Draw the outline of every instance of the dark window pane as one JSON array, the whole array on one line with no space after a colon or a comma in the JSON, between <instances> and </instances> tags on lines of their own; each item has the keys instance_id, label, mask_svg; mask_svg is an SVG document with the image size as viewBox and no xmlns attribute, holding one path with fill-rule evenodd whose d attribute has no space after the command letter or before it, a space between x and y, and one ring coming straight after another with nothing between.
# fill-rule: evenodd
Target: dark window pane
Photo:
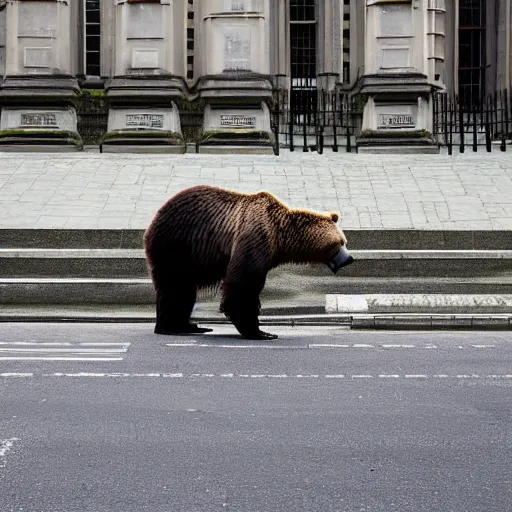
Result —
<instances>
[{"instance_id":1,"label":"dark window pane","mask_svg":"<svg viewBox=\"0 0 512 512\"><path fill-rule=\"evenodd\" d=\"M100 51L100 38L97 36L87 36L86 39L86 48L87 52L93 51L98 52Z\"/></svg>"},{"instance_id":2,"label":"dark window pane","mask_svg":"<svg viewBox=\"0 0 512 512\"><path fill-rule=\"evenodd\" d=\"M85 43L86 51L85 62L86 74L98 76L100 75L100 46L101 42L100 37L101 30L100 19L100 0L86 0L85 5Z\"/></svg>"},{"instance_id":3,"label":"dark window pane","mask_svg":"<svg viewBox=\"0 0 512 512\"><path fill-rule=\"evenodd\" d=\"M485 0L460 0L459 6L459 96L464 105L469 106L480 102L484 94L485 72L486 61L485 56L485 43L486 33L485 26L486 22L485 17Z\"/></svg>"},{"instance_id":4,"label":"dark window pane","mask_svg":"<svg viewBox=\"0 0 512 512\"><path fill-rule=\"evenodd\" d=\"M86 34L89 35L95 35L99 36L100 34L101 28L100 24L87 24L86 27Z\"/></svg>"},{"instance_id":5,"label":"dark window pane","mask_svg":"<svg viewBox=\"0 0 512 512\"><path fill-rule=\"evenodd\" d=\"M290 0L290 21L313 21L316 19L315 10L315 0Z\"/></svg>"},{"instance_id":6,"label":"dark window pane","mask_svg":"<svg viewBox=\"0 0 512 512\"><path fill-rule=\"evenodd\" d=\"M316 77L316 24L290 24L291 48L291 71L292 77L308 78L312 78Z\"/></svg>"}]
</instances>

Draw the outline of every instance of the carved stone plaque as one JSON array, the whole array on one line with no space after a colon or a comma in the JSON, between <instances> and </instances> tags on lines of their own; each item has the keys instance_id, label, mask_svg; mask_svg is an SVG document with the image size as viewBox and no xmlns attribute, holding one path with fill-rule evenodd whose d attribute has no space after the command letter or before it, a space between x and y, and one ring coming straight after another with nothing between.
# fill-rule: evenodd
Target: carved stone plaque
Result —
<instances>
[{"instance_id":1,"label":"carved stone plaque","mask_svg":"<svg viewBox=\"0 0 512 512\"><path fill-rule=\"evenodd\" d=\"M252 12L256 11L256 0L225 0L224 10L228 12Z\"/></svg>"},{"instance_id":2,"label":"carved stone plaque","mask_svg":"<svg viewBox=\"0 0 512 512\"><path fill-rule=\"evenodd\" d=\"M410 48L406 47L386 47L381 49L381 68L386 69L408 68L411 65L410 60Z\"/></svg>"},{"instance_id":3,"label":"carved stone plaque","mask_svg":"<svg viewBox=\"0 0 512 512\"><path fill-rule=\"evenodd\" d=\"M256 116L232 115L220 115L221 122L221 126L224 127L247 128L255 128L256 124Z\"/></svg>"},{"instance_id":4,"label":"carved stone plaque","mask_svg":"<svg viewBox=\"0 0 512 512\"><path fill-rule=\"evenodd\" d=\"M392 113L388 114L378 114L378 128L414 128L415 126L414 120L412 114L400 113Z\"/></svg>"},{"instance_id":5,"label":"carved stone plaque","mask_svg":"<svg viewBox=\"0 0 512 512\"><path fill-rule=\"evenodd\" d=\"M52 47L24 47L24 66L32 68L51 68L52 52Z\"/></svg>"},{"instance_id":6,"label":"carved stone plaque","mask_svg":"<svg viewBox=\"0 0 512 512\"><path fill-rule=\"evenodd\" d=\"M163 114L144 114L126 114L126 127L132 127L159 128L163 128L164 120Z\"/></svg>"},{"instance_id":7,"label":"carved stone plaque","mask_svg":"<svg viewBox=\"0 0 512 512\"><path fill-rule=\"evenodd\" d=\"M163 27L163 13L161 4L149 3L136 3L128 5L128 23L127 38L143 39L148 37L149 34L151 38L163 38L164 34Z\"/></svg>"},{"instance_id":8,"label":"carved stone plaque","mask_svg":"<svg viewBox=\"0 0 512 512\"><path fill-rule=\"evenodd\" d=\"M132 52L132 68L138 68L151 69L158 68L159 60L159 53L158 49L134 49Z\"/></svg>"},{"instance_id":9,"label":"carved stone plaque","mask_svg":"<svg viewBox=\"0 0 512 512\"><path fill-rule=\"evenodd\" d=\"M57 8L57 4L50 2L18 2L19 9L18 20L18 31L19 37L36 37L49 38L57 36L58 21Z\"/></svg>"},{"instance_id":10,"label":"carved stone plaque","mask_svg":"<svg viewBox=\"0 0 512 512\"><path fill-rule=\"evenodd\" d=\"M224 53L224 70L250 70L251 66L251 31L250 27L227 27L224 34L225 38Z\"/></svg>"},{"instance_id":11,"label":"carved stone plaque","mask_svg":"<svg viewBox=\"0 0 512 512\"><path fill-rule=\"evenodd\" d=\"M58 127L57 117L55 113L21 113L21 127Z\"/></svg>"},{"instance_id":12,"label":"carved stone plaque","mask_svg":"<svg viewBox=\"0 0 512 512\"><path fill-rule=\"evenodd\" d=\"M410 5L385 5L381 7L380 20L380 36L392 37L403 36L412 36L413 32L412 21L412 11Z\"/></svg>"}]
</instances>

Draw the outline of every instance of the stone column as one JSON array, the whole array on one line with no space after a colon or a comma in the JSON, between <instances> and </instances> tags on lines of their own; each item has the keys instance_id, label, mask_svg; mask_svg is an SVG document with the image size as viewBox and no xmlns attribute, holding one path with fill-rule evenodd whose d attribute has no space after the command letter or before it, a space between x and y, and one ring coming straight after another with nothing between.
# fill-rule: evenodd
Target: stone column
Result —
<instances>
[{"instance_id":1,"label":"stone column","mask_svg":"<svg viewBox=\"0 0 512 512\"><path fill-rule=\"evenodd\" d=\"M7 15L6 5L0 5L0 84L2 80L5 72L6 50L6 13Z\"/></svg>"},{"instance_id":2,"label":"stone column","mask_svg":"<svg viewBox=\"0 0 512 512\"><path fill-rule=\"evenodd\" d=\"M318 85L320 89L327 90L333 90L339 81L343 71L343 4L342 0L326 0L319 6L323 7L319 11L319 21L318 25L321 37L319 39L321 46L319 49L321 68L318 78Z\"/></svg>"},{"instance_id":3,"label":"stone column","mask_svg":"<svg viewBox=\"0 0 512 512\"><path fill-rule=\"evenodd\" d=\"M444 0L366 0L366 15L365 38L366 45L365 64L365 74L360 83L360 92L367 95L367 102L364 110L363 131L358 142L359 150L377 152L391 150L422 152L439 151L431 136L432 124L430 95L435 85L435 65L430 64L436 52L427 35L432 29L431 22L432 14L431 9L440 7Z\"/></svg>"},{"instance_id":4,"label":"stone column","mask_svg":"<svg viewBox=\"0 0 512 512\"><path fill-rule=\"evenodd\" d=\"M78 84L73 75L71 52L76 45L71 38L71 29L70 6L66 0L7 0L5 7L5 78L0 90L0 100L2 104L2 114L0 122L0 149L14 148L19 149L36 144L54 148L73 149L81 147L81 142L77 132L77 122L73 99L79 90Z\"/></svg>"},{"instance_id":5,"label":"stone column","mask_svg":"<svg viewBox=\"0 0 512 512\"><path fill-rule=\"evenodd\" d=\"M185 90L185 38L186 4L185 0L115 0L115 47L113 57L114 76L107 83L105 88L110 107L107 133L102 144L102 150L108 152L128 151L135 152L184 152L184 145L177 102Z\"/></svg>"},{"instance_id":6,"label":"stone column","mask_svg":"<svg viewBox=\"0 0 512 512\"><path fill-rule=\"evenodd\" d=\"M269 20L271 0L211 0L201 3L196 29L200 35L201 66L198 90L201 97L205 101L204 136L200 146L200 151L215 151L230 145L230 151L257 152L272 152L271 145L270 115L267 101L271 99L272 87L270 72L270 30Z\"/></svg>"},{"instance_id":7,"label":"stone column","mask_svg":"<svg viewBox=\"0 0 512 512\"><path fill-rule=\"evenodd\" d=\"M511 0L496 0L498 3L498 13L496 25L498 30L496 35L497 39L496 88L498 90L508 89L512 86L511 67L512 58L511 49L512 12Z\"/></svg>"}]
</instances>

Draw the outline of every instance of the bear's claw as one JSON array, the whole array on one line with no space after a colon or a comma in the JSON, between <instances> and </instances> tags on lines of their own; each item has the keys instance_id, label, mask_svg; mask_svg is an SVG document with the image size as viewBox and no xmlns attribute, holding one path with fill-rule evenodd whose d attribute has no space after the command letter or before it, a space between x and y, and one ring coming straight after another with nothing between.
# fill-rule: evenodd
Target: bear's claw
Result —
<instances>
[{"instance_id":1,"label":"bear's claw","mask_svg":"<svg viewBox=\"0 0 512 512\"><path fill-rule=\"evenodd\" d=\"M259 332L253 335L243 335L243 337L247 339L254 340L265 341L274 340L278 338L278 335L261 331L259 331Z\"/></svg>"},{"instance_id":2,"label":"bear's claw","mask_svg":"<svg viewBox=\"0 0 512 512\"><path fill-rule=\"evenodd\" d=\"M169 335L192 334L202 334L214 331L213 329L200 327L195 324L190 324L180 328L172 328L174 327L165 328L155 327L154 332L156 334Z\"/></svg>"}]
</instances>

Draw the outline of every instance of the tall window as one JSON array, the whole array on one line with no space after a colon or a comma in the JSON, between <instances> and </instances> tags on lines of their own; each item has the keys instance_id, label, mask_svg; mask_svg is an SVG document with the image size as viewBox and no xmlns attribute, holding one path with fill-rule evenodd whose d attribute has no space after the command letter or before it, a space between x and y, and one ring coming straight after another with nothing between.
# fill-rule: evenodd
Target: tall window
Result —
<instances>
[{"instance_id":1,"label":"tall window","mask_svg":"<svg viewBox=\"0 0 512 512\"><path fill-rule=\"evenodd\" d=\"M291 108L305 113L314 111L316 107L316 80L317 32L315 0L290 0L290 34L291 92Z\"/></svg>"},{"instance_id":2,"label":"tall window","mask_svg":"<svg viewBox=\"0 0 512 512\"><path fill-rule=\"evenodd\" d=\"M316 56L317 52L316 43L316 17L315 0L290 0L290 12L291 64L291 77L297 79L312 79L316 78Z\"/></svg>"},{"instance_id":3,"label":"tall window","mask_svg":"<svg viewBox=\"0 0 512 512\"><path fill-rule=\"evenodd\" d=\"M486 60L485 57L486 21L485 16L485 0L459 0L459 66L458 70L459 80L459 94L460 98L465 105L472 105L478 103L484 95L485 73Z\"/></svg>"},{"instance_id":4,"label":"tall window","mask_svg":"<svg viewBox=\"0 0 512 512\"><path fill-rule=\"evenodd\" d=\"M343 28L342 26L343 34L343 83L350 83L350 0L344 0L343 5Z\"/></svg>"},{"instance_id":5,"label":"tall window","mask_svg":"<svg viewBox=\"0 0 512 512\"><path fill-rule=\"evenodd\" d=\"M187 28L187 79L194 79L194 51L195 29L194 25L195 23L194 4L193 0L188 0Z\"/></svg>"},{"instance_id":6,"label":"tall window","mask_svg":"<svg viewBox=\"0 0 512 512\"><path fill-rule=\"evenodd\" d=\"M86 0L85 5L85 45L86 49L85 56L85 69L86 75L100 76L100 0Z\"/></svg>"}]
</instances>

